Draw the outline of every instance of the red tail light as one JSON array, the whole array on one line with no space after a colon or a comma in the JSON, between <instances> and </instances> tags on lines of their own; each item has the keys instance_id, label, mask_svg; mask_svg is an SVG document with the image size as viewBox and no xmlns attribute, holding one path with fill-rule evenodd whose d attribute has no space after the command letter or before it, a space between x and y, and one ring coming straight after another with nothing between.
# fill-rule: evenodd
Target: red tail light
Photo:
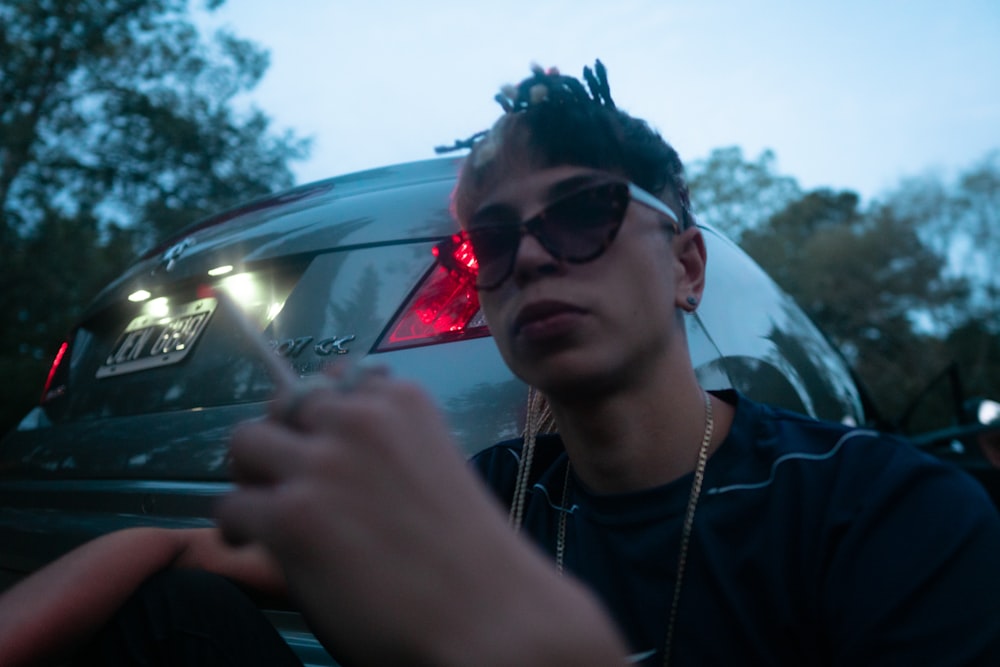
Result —
<instances>
[{"instance_id":1,"label":"red tail light","mask_svg":"<svg viewBox=\"0 0 1000 667\"><path fill-rule=\"evenodd\" d=\"M59 372L69 347L69 342L65 341L61 345L56 355L50 368L39 403L43 404L61 395L65 390L65 384L62 382L56 383L57 378L61 380L63 373Z\"/></svg>"},{"instance_id":2,"label":"red tail light","mask_svg":"<svg viewBox=\"0 0 1000 667\"><path fill-rule=\"evenodd\" d=\"M463 271L449 270L437 263L426 276L374 349L378 352L456 340L489 336L489 331L480 309L478 295L474 287L474 275Z\"/></svg>"},{"instance_id":3,"label":"red tail light","mask_svg":"<svg viewBox=\"0 0 1000 667\"><path fill-rule=\"evenodd\" d=\"M475 256L470 242L461 235L454 235L447 241L434 247L431 252L446 266L453 269L474 274L478 273L478 261ZM441 257L442 248L446 248L445 257Z\"/></svg>"}]
</instances>

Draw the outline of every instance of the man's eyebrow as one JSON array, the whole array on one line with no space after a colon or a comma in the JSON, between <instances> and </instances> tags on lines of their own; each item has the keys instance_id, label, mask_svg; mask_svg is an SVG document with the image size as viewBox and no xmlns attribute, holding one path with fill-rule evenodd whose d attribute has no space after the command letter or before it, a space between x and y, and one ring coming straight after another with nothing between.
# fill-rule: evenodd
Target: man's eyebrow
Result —
<instances>
[{"instance_id":1,"label":"man's eyebrow","mask_svg":"<svg viewBox=\"0 0 1000 667\"><path fill-rule=\"evenodd\" d=\"M576 175L555 183L548 190L547 195L549 202L559 199L564 196L572 194L581 189L592 184L604 182L609 180L608 175L601 172L595 172Z\"/></svg>"},{"instance_id":2,"label":"man's eyebrow","mask_svg":"<svg viewBox=\"0 0 1000 667\"><path fill-rule=\"evenodd\" d=\"M551 185L546 192L546 200L551 203L563 197L574 193L594 183L601 183L609 180L608 175L602 172L594 172L575 175ZM487 217L492 221L501 220L516 222L520 222L520 212L513 205L503 202L496 202L487 205L473 213L469 219L469 226L476 226L477 221Z\"/></svg>"},{"instance_id":3,"label":"man's eyebrow","mask_svg":"<svg viewBox=\"0 0 1000 667\"><path fill-rule=\"evenodd\" d=\"M513 206L503 202L497 202L488 205L473 212L469 219L469 226L474 227L484 219L494 222L498 220L512 222L520 222L519 211Z\"/></svg>"}]
</instances>

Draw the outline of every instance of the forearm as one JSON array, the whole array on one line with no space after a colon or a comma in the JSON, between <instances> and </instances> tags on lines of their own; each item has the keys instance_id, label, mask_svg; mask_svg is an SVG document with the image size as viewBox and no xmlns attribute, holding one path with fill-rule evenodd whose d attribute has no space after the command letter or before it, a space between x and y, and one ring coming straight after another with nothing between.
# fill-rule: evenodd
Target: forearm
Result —
<instances>
[{"instance_id":1,"label":"forearm","mask_svg":"<svg viewBox=\"0 0 1000 667\"><path fill-rule=\"evenodd\" d=\"M577 667L612 667L625 665L627 652L624 642L609 617L591 595L575 584L564 581L565 586L546 585L522 591L523 599L509 607L507 611L494 615L495 622L464 633L451 635L456 641L449 645L440 664L454 665L477 664L487 666L519 665L523 667L548 667L552 665L573 665Z\"/></svg>"},{"instance_id":2,"label":"forearm","mask_svg":"<svg viewBox=\"0 0 1000 667\"><path fill-rule=\"evenodd\" d=\"M561 576L550 561L529 542L512 533L499 513L494 515L481 499L466 498L461 513L476 516L475 528L463 526L459 517L449 523L455 539L434 538L436 548L426 551L417 545L400 554L401 560L395 561L391 547L378 554L383 563L376 573L345 578L339 575L357 568L337 564L301 571L292 564L292 593L320 641L346 664L381 664L446 667L475 664L484 667L573 665L577 667L609 667L626 665L627 647L615 624L593 594L574 578Z\"/></svg>"},{"instance_id":3,"label":"forearm","mask_svg":"<svg viewBox=\"0 0 1000 667\"><path fill-rule=\"evenodd\" d=\"M234 432L231 448L236 489L216 506L219 524L233 540L258 540L267 546L284 568L289 593L322 643L344 664L529 666L572 665L603 667L625 664L626 647L609 616L581 585L561 575L533 545L510 531L505 514L474 475L450 438L448 427L422 389L372 373L349 394L332 386L309 391L295 414L295 426L274 419L245 424Z\"/></svg>"},{"instance_id":4,"label":"forearm","mask_svg":"<svg viewBox=\"0 0 1000 667\"><path fill-rule=\"evenodd\" d=\"M38 661L57 658L82 643L101 627L146 578L170 565L184 549L182 531L148 528L136 528L108 534L83 545L31 575L0 596L0 653L4 665L33 664Z\"/></svg>"},{"instance_id":5,"label":"forearm","mask_svg":"<svg viewBox=\"0 0 1000 667\"><path fill-rule=\"evenodd\" d=\"M530 546L515 539L496 572L506 572L506 576L493 576L465 582L464 588L468 595L454 601L449 611L439 609L438 618L451 620L453 627L427 634L437 648L428 654L436 656L435 665L461 665L547 667L554 665L573 665L577 667L608 667L626 664L626 645L610 617L591 592L573 578L562 576Z\"/></svg>"}]
</instances>

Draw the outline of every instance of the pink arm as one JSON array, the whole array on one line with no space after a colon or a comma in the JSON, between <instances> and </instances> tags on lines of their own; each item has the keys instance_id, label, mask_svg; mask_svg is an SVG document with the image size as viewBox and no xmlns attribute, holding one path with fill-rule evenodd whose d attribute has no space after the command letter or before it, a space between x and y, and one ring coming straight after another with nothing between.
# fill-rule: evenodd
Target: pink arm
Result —
<instances>
[{"instance_id":1,"label":"pink arm","mask_svg":"<svg viewBox=\"0 0 1000 667\"><path fill-rule=\"evenodd\" d=\"M283 579L278 568L259 547L251 546L235 549L224 544L215 529L174 530L157 528L134 528L108 534L82 545L23 580L0 596L0 662L4 665L36 664L64 656L84 643L103 625L147 577L167 567L185 567L205 569L223 574L267 593L278 594L284 591Z\"/></svg>"}]
</instances>

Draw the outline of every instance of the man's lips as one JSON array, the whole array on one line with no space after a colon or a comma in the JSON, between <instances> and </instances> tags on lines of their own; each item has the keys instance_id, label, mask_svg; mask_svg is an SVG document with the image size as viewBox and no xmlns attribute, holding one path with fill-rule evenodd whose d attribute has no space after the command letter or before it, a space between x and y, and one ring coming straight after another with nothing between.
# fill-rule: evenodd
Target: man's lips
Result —
<instances>
[{"instance_id":1,"label":"man's lips","mask_svg":"<svg viewBox=\"0 0 1000 667\"><path fill-rule=\"evenodd\" d=\"M514 335L518 334L526 327L534 325L540 325L547 320L551 320L562 315L581 314L585 312L582 308L560 301L545 300L529 304L520 309L515 319L512 327Z\"/></svg>"}]
</instances>

